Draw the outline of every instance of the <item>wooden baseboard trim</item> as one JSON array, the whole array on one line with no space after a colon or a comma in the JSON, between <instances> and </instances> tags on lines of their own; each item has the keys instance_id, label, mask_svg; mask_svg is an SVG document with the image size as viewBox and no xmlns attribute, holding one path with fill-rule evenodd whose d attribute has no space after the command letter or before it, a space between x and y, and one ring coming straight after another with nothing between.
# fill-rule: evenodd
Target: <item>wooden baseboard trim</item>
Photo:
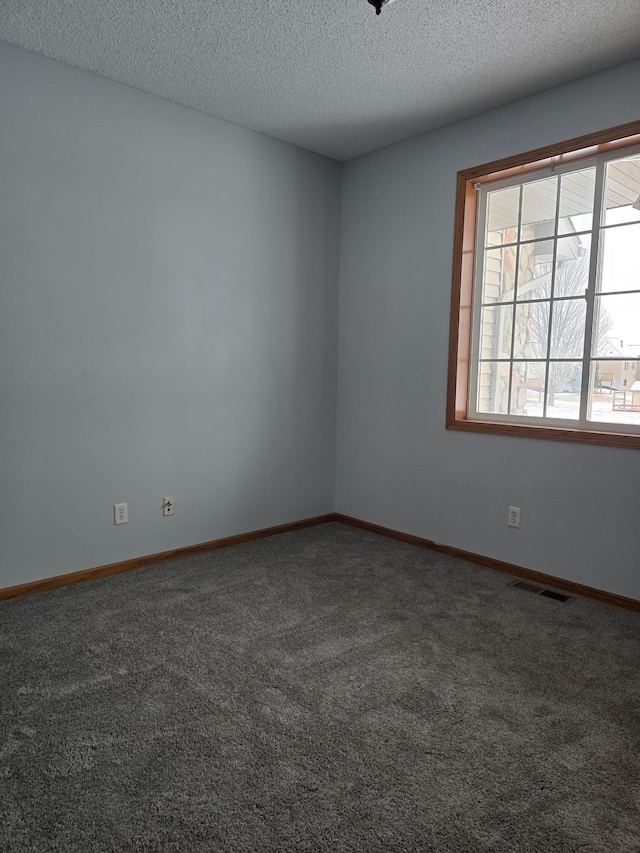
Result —
<instances>
[{"instance_id":1,"label":"wooden baseboard trim","mask_svg":"<svg viewBox=\"0 0 640 853\"><path fill-rule=\"evenodd\" d=\"M551 586L573 594L593 599L634 611L640 612L640 601L529 569L513 564L460 549L338 513L330 513L319 516L197 544L173 550L136 558L0 589L0 600L21 596L140 568L156 563L168 561L321 524L337 521L407 543L463 559L494 570L520 577L545 586Z\"/></svg>"},{"instance_id":2,"label":"wooden baseboard trim","mask_svg":"<svg viewBox=\"0 0 640 853\"><path fill-rule=\"evenodd\" d=\"M133 570L155 563L168 561L271 536L334 521L336 517L334 513L323 515L206 542L173 550L56 576L18 585L0 589L0 600L21 596L97 578Z\"/></svg>"},{"instance_id":3,"label":"wooden baseboard trim","mask_svg":"<svg viewBox=\"0 0 640 853\"><path fill-rule=\"evenodd\" d=\"M612 605L635 611L640 611L640 601L536 571L506 562L435 542L430 540L336 513L334 520L408 543L433 550L469 561L498 571L520 577L545 586L549 586L577 595L605 602Z\"/></svg>"}]
</instances>

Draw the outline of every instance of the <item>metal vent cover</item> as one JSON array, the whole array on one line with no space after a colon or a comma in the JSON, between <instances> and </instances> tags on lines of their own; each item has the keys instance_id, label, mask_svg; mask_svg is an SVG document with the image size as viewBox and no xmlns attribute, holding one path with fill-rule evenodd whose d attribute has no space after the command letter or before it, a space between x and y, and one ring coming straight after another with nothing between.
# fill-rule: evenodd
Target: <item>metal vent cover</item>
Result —
<instances>
[{"instance_id":1,"label":"metal vent cover","mask_svg":"<svg viewBox=\"0 0 640 853\"><path fill-rule=\"evenodd\" d=\"M514 581L509 584L510 586L533 594L540 595L565 604L573 600L576 597L526 581Z\"/></svg>"}]
</instances>

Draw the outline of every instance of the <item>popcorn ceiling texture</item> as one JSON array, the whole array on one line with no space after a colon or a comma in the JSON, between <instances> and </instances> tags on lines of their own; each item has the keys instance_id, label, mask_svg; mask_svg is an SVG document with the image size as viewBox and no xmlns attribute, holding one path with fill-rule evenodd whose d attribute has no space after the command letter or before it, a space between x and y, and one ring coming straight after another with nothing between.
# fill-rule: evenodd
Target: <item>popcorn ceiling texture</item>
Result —
<instances>
[{"instance_id":1,"label":"popcorn ceiling texture","mask_svg":"<svg viewBox=\"0 0 640 853\"><path fill-rule=\"evenodd\" d=\"M0 38L26 48L340 160L344 160L640 55L640 3L636 0L612 0L606 3L581 0L481 0L398 0L378 15L364 0L76 0L5 0L0 7Z\"/></svg>"}]
</instances>

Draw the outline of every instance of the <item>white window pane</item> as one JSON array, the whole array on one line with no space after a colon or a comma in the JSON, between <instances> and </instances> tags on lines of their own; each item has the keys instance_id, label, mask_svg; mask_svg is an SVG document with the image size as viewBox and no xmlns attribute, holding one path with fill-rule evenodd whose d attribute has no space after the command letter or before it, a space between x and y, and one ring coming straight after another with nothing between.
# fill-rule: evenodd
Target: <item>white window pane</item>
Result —
<instances>
[{"instance_id":1,"label":"white window pane","mask_svg":"<svg viewBox=\"0 0 640 853\"><path fill-rule=\"evenodd\" d=\"M550 300L539 302L531 303L526 306L528 312L516 317L519 322L518 329L526 331L526 339L518 351L523 353L516 357L533 358L547 358L549 325Z\"/></svg>"},{"instance_id":2,"label":"white window pane","mask_svg":"<svg viewBox=\"0 0 640 853\"><path fill-rule=\"evenodd\" d=\"M550 358L582 358L584 351L586 312L586 299L581 299L554 300L552 308L552 329L550 347Z\"/></svg>"},{"instance_id":3,"label":"white window pane","mask_svg":"<svg viewBox=\"0 0 640 853\"><path fill-rule=\"evenodd\" d=\"M517 246L509 246L498 249L485 250L482 290L482 303L494 303L498 301L513 301L516 257Z\"/></svg>"},{"instance_id":4,"label":"white window pane","mask_svg":"<svg viewBox=\"0 0 640 853\"><path fill-rule=\"evenodd\" d=\"M547 418L575 420L579 419L582 375L582 362L550 362L549 367L548 386L546 390Z\"/></svg>"},{"instance_id":5,"label":"white window pane","mask_svg":"<svg viewBox=\"0 0 640 853\"><path fill-rule=\"evenodd\" d=\"M550 285L554 246L554 240L545 240L532 243L521 244L518 266L519 271L517 301L523 301L550 297Z\"/></svg>"},{"instance_id":6,"label":"white window pane","mask_svg":"<svg viewBox=\"0 0 640 853\"><path fill-rule=\"evenodd\" d=\"M513 365L511 403L510 413L517 416L542 417L543 411L543 403L545 368L545 362L515 362Z\"/></svg>"},{"instance_id":7,"label":"white window pane","mask_svg":"<svg viewBox=\"0 0 640 853\"><path fill-rule=\"evenodd\" d=\"M511 243L517 242L518 217L519 213L520 187L516 186L488 193L487 210L486 241L487 246Z\"/></svg>"},{"instance_id":8,"label":"white window pane","mask_svg":"<svg viewBox=\"0 0 640 853\"><path fill-rule=\"evenodd\" d=\"M602 269L598 290L603 293L617 291L640 289L640 224L634 224L603 230L601 239Z\"/></svg>"},{"instance_id":9,"label":"white window pane","mask_svg":"<svg viewBox=\"0 0 640 853\"><path fill-rule=\"evenodd\" d=\"M629 366L626 370L622 363L603 361L592 363L590 382L590 410L589 419L594 422L620 424L640 425L640 363L628 362ZM623 385L623 377L627 379L627 386Z\"/></svg>"},{"instance_id":10,"label":"white window pane","mask_svg":"<svg viewBox=\"0 0 640 853\"><path fill-rule=\"evenodd\" d=\"M595 187L595 166L587 169L568 173L561 176L558 233L563 234L587 230L592 227Z\"/></svg>"},{"instance_id":11,"label":"white window pane","mask_svg":"<svg viewBox=\"0 0 640 853\"><path fill-rule=\"evenodd\" d=\"M516 309L513 354L513 358L520 359L547 358L547 352L549 307L549 301L540 303L518 303Z\"/></svg>"},{"instance_id":12,"label":"white window pane","mask_svg":"<svg viewBox=\"0 0 640 853\"><path fill-rule=\"evenodd\" d=\"M589 272L591 256L591 235L582 235L578 237L567 237L559 238L557 242L556 269L554 288L554 296L560 297L584 295L588 285Z\"/></svg>"},{"instance_id":13,"label":"white window pane","mask_svg":"<svg viewBox=\"0 0 640 853\"><path fill-rule=\"evenodd\" d=\"M542 180L524 184L523 189L521 233L521 240L538 239L554 235L558 181L556 175Z\"/></svg>"},{"instance_id":14,"label":"white window pane","mask_svg":"<svg viewBox=\"0 0 640 853\"><path fill-rule=\"evenodd\" d=\"M630 358L636 358L640 353L640 293L622 294L612 295L596 295L594 310L594 330L593 355L624 361Z\"/></svg>"},{"instance_id":15,"label":"white window pane","mask_svg":"<svg viewBox=\"0 0 640 853\"><path fill-rule=\"evenodd\" d=\"M506 414L508 406L508 392L510 369L510 364L505 362L483 362L479 365L477 396L477 409L478 413L495 414Z\"/></svg>"},{"instance_id":16,"label":"white window pane","mask_svg":"<svg viewBox=\"0 0 640 853\"><path fill-rule=\"evenodd\" d=\"M605 189L605 205L604 224L609 225L627 222L635 222L640 221L640 154L629 158L623 158L609 163L606 170ZM634 207L635 203L639 207Z\"/></svg>"},{"instance_id":17,"label":"white window pane","mask_svg":"<svg viewBox=\"0 0 640 853\"><path fill-rule=\"evenodd\" d=\"M510 358L511 352L513 305L496 305L494 306L487 306L482 309L479 355L481 359L493 359Z\"/></svg>"},{"instance_id":18,"label":"white window pane","mask_svg":"<svg viewBox=\"0 0 640 853\"><path fill-rule=\"evenodd\" d=\"M512 177L514 185L498 189L484 186L481 190L484 245L477 263L480 293L475 294L474 343L476 361L471 403L478 414L506 416L510 422L528 419L560 427L564 421L579 426L583 372L589 364L589 381L585 383L587 418L598 423L628 423L640 427L640 154L625 156L616 151L616 159L607 161L607 155L590 158L588 166L577 162L557 170ZM602 199L596 199L596 172L602 179ZM594 222L594 208L603 209L600 221ZM586 345L588 361L583 362Z\"/></svg>"}]
</instances>

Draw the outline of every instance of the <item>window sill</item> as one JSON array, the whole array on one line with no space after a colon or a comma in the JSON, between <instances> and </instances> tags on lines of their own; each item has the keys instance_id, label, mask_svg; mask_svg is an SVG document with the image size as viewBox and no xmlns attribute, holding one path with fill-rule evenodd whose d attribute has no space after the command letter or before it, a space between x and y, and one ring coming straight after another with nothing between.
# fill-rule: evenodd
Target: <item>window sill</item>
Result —
<instances>
[{"instance_id":1,"label":"window sill","mask_svg":"<svg viewBox=\"0 0 640 853\"><path fill-rule=\"evenodd\" d=\"M532 425L528 424L518 424L457 418L446 423L447 429L461 431L549 440L564 441L616 447L640 448L640 434L634 434L591 429Z\"/></svg>"}]
</instances>

